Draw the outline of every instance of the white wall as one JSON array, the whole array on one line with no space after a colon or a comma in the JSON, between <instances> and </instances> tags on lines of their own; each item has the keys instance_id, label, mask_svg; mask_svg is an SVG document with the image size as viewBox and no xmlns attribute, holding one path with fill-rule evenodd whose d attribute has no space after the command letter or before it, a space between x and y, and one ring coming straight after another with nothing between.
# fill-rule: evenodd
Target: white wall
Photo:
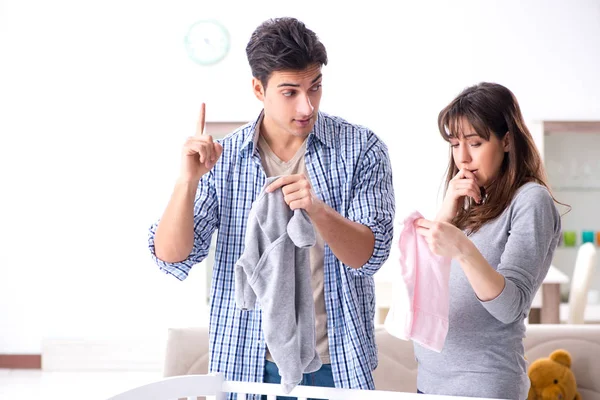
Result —
<instances>
[{"instance_id":1,"label":"white wall","mask_svg":"<svg viewBox=\"0 0 600 400\"><path fill-rule=\"evenodd\" d=\"M600 3L594 0L558 1L424 1L399 3L392 13L384 1L345 3L343 11L323 1L286 2L274 1L251 2L155 1L127 0L84 1L0 0L0 353L38 353L43 337L92 337L149 335L172 325L196 324L203 320L201 283L203 271L199 265L187 282L179 282L156 271L146 249L147 226L160 215L169 195L178 166L179 149L185 137L193 133L199 103L206 100L208 121L253 119L260 107L250 92L250 72L243 52L251 31L266 18L285 15L297 16L317 32L328 48L330 63L325 70L322 109L370 127L388 143L393 160L399 217L417 205L427 216L435 212L448 149L436 132L436 113L464 87L482 80L496 81L510 87L519 98L527 120L556 119L600 119ZM192 22L209 17L222 20L232 33L232 52L217 67L201 68L187 59L182 38Z\"/></svg>"}]
</instances>

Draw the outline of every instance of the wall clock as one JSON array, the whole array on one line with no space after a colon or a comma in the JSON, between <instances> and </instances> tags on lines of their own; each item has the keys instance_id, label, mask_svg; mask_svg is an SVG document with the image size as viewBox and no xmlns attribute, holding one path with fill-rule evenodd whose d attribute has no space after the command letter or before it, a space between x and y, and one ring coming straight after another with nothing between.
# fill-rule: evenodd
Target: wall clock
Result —
<instances>
[{"instance_id":1,"label":"wall clock","mask_svg":"<svg viewBox=\"0 0 600 400\"><path fill-rule=\"evenodd\" d=\"M201 65L213 65L221 61L228 53L230 46L230 36L228 31L224 25L215 20L200 20L191 25L185 37L185 47L190 58L195 62Z\"/></svg>"}]
</instances>

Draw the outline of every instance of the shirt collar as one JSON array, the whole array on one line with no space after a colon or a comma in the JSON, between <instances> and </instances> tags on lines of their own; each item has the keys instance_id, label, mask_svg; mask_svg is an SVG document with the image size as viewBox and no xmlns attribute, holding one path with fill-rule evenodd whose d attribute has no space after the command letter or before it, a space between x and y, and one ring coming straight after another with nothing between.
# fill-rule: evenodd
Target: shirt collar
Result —
<instances>
[{"instance_id":1,"label":"shirt collar","mask_svg":"<svg viewBox=\"0 0 600 400\"><path fill-rule=\"evenodd\" d=\"M319 112L317 119L312 131L310 132L307 144L308 146L315 138L317 139L328 147L332 147L334 143L333 140L333 133L327 129L327 121L326 114ZM253 154L257 146L258 137L260 125L264 116L264 110L263 110L249 128L245 134L244 140L240 148L240 154Z\"/></svg>"}]
</instances>

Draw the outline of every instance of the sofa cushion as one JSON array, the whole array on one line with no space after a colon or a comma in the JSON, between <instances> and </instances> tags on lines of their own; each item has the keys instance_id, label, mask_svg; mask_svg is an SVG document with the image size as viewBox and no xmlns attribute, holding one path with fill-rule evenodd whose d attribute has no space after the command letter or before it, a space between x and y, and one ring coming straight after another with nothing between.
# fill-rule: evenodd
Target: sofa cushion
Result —
<instances>
[{"instance_id":1,"label":"sofa cushion","mask_svg":"<svg viewBox=\"0 0 600 400\"><path fill-rule=\"evenodd\" d=\"M526 356L529 361L548 356L556 349L566 349L572 356L572 369L576 378L579 392L584 400L600 400L600 325L527 325L527 336L524 341ZM375 336L378 349L379 364L374 373L375 389L382 390L409 392L416 392L416 380L417 366L414 355L412 342L395 338L382 327L376 327ZM208 370L208 330L205 326L196 328L169 329L164 370L164 376L171 376L193 374L206 374Z\"/></svg>"}]
</instances>

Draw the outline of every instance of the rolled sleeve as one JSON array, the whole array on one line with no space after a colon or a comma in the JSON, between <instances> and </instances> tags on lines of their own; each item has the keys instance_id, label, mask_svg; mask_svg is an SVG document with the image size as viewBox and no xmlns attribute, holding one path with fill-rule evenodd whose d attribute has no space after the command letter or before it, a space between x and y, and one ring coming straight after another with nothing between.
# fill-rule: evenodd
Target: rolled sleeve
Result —
<instances>
[{"instance_id":1,"label":"rolled sleeve","mask_svg":"<svg viewBox=\"0 0 600 400\"><path fill-rule=\"evenodd\" d=\"M366 153L360 168L356 173L353 188L353 194L348 214L349 219L368 227L374 235L374 250L369 260L359 269L351 269L352 272L361 275L373 275L383 264L389 256L393 234L393 223L395 212L395 204L391 166L387 149L385 145L378 139Z\"/></svg>"},{"instance_id":2,"label":"rolled sleeve","mask_svg":"<svg viewBox=\"0 0 600 400\"><path fill-rule=\"evenodd\" d=\"M516 321L525 311L527 307L524 306L526 299L532 297L527 289L517 281L516 282L505 277L505 286L502 292L494 299L487 301L480 301L481 303L492 316L501 322L507 324Z\"/></svg>"},{"instance_id":3,"label":"rolled sleeve","mask_svg":"<svg viewBox=\"0 0 600 400\"><path fill-rule=\"evenodd\" d=\"M205 175L200 182L198 187L194 204L194 244L190 253L186 259L179 262L171 263L161 260L156 256L155 249L155 236L159 221L155 223L150 227L148 241L149 250L154 261L159 267L161 271L174 276L180 280L184 280L188 275L192 267L205 259L209 252L212 234L213 234L218 225L218 203L211 173Z\"/></svg>"}]
</instances>

